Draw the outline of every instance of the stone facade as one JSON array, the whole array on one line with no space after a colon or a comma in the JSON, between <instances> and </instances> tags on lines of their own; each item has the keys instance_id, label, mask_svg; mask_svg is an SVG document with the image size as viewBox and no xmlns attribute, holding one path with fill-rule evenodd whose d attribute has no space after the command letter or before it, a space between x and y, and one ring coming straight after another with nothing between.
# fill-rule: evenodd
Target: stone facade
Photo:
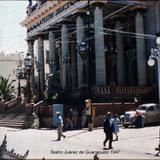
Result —
<instances>
[{"instance_id":1,"label":"stone facade","mask_svg":"<svg viewBox=\"0 0 160 160\"><path fill-rule=\"evenodd\" d=\"M159 10L158 12L159 3L155 1L131 1L114 1L110 2L106 1L81 1L77 0L67 1L60 1L46 1L41 4L36 4L33 6L29 6L28 15L26 19L22 22L22 26L27 27L27 38L28 42L38 40L38 51L39 63L41 63L43 68L44 66L43 49L44 51L43 40L48 41L50 57L49 60L49 73L54 75L54 78L61 88L73 91L83 88L87 83L89 88L100 86L119 86L124 87L128 86L133 87L146 87L151 86L156 83L156 79L150 71L147 66L147 60L149 56L150 48L146 46L155 43L157 30L159 32ZM82 41L85 41L88 45L88 61L81 58L79 51L79 46ZM154 24L149 23L148 12L149 14L152 6L155 15L151 18L158 22ZM45 71L44 69L40 70L40 83L42 88L42 92L44 92L43 88ZM150 25L156 29L153 33L149 32ZM73 69L74 66L77 69Z\"/></svg>"}]
</instances>

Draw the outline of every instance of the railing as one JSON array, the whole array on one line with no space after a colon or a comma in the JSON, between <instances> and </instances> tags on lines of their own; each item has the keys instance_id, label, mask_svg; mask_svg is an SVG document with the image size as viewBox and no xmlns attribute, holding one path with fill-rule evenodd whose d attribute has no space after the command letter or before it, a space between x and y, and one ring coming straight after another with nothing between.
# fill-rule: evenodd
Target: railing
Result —
<instances>
[{"instance_id":1,"label":"railing","mask_svg":"<svg viewBox=\"0 0 160 160\"><path fill-rule=\"evenodd\" d=\"M153 92L153 87L122 87L112 86L114 87L110 86L105 86L99 87L95 86L91 89L93 90L93 94L98 96L99 95L109 95L113 94L120 95L128 95L126 94L133 95L144 95L149 94L152 90Z\"/></svg>"},{"instance_id":2,"label":"railing","mask_svg":"<svg viewBox=\"0 0 160 160\"><path fill-rule=\"evenodd\" d=\"M13 99L5 103L4 102L5 110L8 110L16 106L20 101L21 100L17 97Z\"/></svg>"},{"instance_id":3,"label":"railing","mask_svg":"<svg viewBox=\"0 0 160 160\"><path fill-rule=\"evenodd\" d=\"M42 100L37 103L33 105L33 113L34 111L37 115L38 111L38 107L43 104L44 101Z\"/></svg>"}]
</instances>

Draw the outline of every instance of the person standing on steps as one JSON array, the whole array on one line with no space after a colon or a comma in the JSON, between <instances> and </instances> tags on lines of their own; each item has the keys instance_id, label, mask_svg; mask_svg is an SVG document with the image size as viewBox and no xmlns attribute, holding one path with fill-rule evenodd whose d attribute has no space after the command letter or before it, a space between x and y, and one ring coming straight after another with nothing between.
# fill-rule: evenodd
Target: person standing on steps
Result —
<instances>
[{"instance_id":1,"label":"person standing on steps","mask_svg":"<svg viewBox=\"0 0 160 160\"><path fill-rule=\"evenodd\" d=\"M56 119L57 129L58 139L56 140L60 141L61 139L61 135L64 139L66 136L62 133L63 125L63 120L61 116L60 115L61 113L60 112L56 112Z\"/></svg>"},{"instance_id":2,"label":"person standing on steps","mask_svg":"<svg viewBox=\"0 0 160 160\"><path fill-rule=\"evenodd\" d=\"M105 147L107 142L109 139L109 149L110 149L114 148L112 146L113 137L114 127L113 120L111 118L112 115L111 112L107 112L106 117L106 119L104 121L103 127L105 135L106 136L104 141L103 144Z\"/></svg>"}]
</instances>

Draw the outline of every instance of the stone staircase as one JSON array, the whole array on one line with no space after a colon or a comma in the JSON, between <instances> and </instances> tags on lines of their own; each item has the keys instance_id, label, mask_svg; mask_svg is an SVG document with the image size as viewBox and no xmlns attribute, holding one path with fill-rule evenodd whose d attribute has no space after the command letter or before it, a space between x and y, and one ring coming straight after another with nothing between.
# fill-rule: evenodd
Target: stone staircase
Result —
<instances>
[{"instance_id":1,"label":"stone staircase","mask_svg":"<svg viewBox=\"0 0 160 160\"><path fill-rule=\"evenodd\" d=\"M24 126L25 118L25 114L23 113L18 113L20 114L14 113L6 113L8 114L4 113L6 114L0 114L0 127L4 127L19 128L23 128Z\"/></svg>"},{"instance_id":2,"label":"stone staircase","mask_svg":"<svg viewBox=\"0 0 160 160\"><path fill-rule=\"evenodd\" d=\"M10 101L0 105L0 127L4 127L19 128L24 128L25 120L25 115L26 109L25 105L17 101L17 99L14 99Z\"/></svg>"}]
</instances>

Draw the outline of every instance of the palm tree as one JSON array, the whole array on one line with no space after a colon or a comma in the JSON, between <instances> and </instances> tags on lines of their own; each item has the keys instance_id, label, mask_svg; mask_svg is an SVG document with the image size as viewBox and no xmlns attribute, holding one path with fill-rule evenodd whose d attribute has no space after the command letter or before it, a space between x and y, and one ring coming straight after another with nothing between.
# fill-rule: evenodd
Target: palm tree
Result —
<instances>
[{"instance_id":1,"label":"palm tree","mask_svg":"<svg viewBox=\"0 0 160 160\"><path fill-rule=\"evenodd\" d=\"M14 86L12 85L15 80L10 81L9 79L10 77L9 75L8 78L3 78L5 77L0 76L0 96L6 101L8 101L12 99L13 98L14 98L13 94L14 90Z\"/></svg>"}]
</instances>

